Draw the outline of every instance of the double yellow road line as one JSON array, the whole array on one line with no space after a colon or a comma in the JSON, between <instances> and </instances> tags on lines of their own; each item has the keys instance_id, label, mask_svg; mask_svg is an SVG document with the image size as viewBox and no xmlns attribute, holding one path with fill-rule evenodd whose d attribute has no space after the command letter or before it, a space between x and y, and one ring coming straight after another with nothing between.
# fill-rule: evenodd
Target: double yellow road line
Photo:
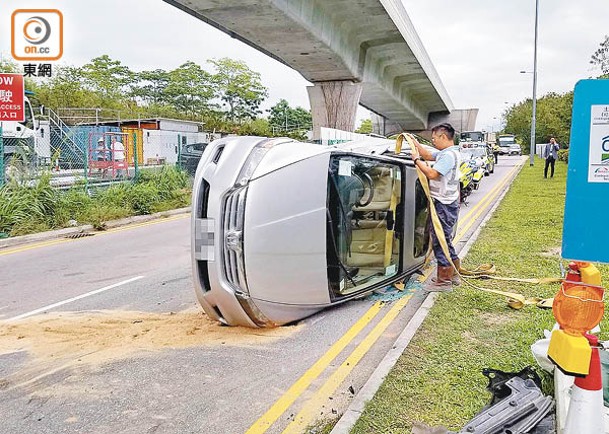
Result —
<instances>
[{"instance_id":1,"label":"double yellow road line","mask_svg":"<svg viewBox=\"0 0 609 434\"><path fill-rule=\"evenodd\" d=\"M296 434L304 432L307 426L311 425L323 404L327 402L332 395L407 304L412 296L406 295L398 300L378 323L344 361L303 405L299 412L283 432ZM266 432L290 407L326 369L332 362L359 334L380 312L383 305L382 301L377 301L370 308L348 331L290 387L247 431L246 434L260 434ZM472 208L459 220L460 228L454 240L455 244L460 240L477 220L480 215L485 212L513 177L521 165L517 165ZM425 274L429 274L432 268L428 268Z\"/></svg>"}]
</instances>

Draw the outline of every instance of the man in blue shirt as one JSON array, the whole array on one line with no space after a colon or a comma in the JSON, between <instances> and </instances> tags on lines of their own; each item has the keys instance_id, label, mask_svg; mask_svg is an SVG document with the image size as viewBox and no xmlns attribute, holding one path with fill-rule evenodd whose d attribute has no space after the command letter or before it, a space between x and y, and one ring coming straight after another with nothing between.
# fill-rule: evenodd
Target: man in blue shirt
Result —
<instances>
[{"instance_id":1,"label":"man in blue shirt","mask_svg":"<svg viewBox=\"0 0 609 434\"><path fill-rule=\"evenodd\" d=\"M456 268L460 270L460 261L452 244L452 234L458 218L460 193L459 184L459 177L460 155L454 143L455 130L449 123L443 123L432 128L432 145L438 150L431 152L416 142L416 150L411 154L415 165L429 180L430 192L438 216L441 223L451 259ZM453 282L457 286L460 282L458 276L454 274L454 269L449 260L444 253L432 225L432 246L437 262L437 276L430 281L424 288L429 291L451 291ZM433 167L428 165L425 160L435 161Z\"/></svg>"}]
</instances>

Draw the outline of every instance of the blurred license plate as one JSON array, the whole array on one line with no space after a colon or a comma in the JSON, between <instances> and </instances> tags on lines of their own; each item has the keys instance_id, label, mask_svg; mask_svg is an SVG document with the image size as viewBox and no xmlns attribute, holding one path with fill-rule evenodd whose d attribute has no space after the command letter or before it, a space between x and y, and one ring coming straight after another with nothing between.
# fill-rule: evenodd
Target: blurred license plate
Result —
<instances>
[{"instance_id":1,"label":"blurred license plate","mask_svg":"<svg viewBox=\"0 0 609 434\"><path fill-rule=\"evenodd\" d=\"M195 259L202 260L214 261L215 221L212 219L195 219Z\"/></svg>"}]
</instances>

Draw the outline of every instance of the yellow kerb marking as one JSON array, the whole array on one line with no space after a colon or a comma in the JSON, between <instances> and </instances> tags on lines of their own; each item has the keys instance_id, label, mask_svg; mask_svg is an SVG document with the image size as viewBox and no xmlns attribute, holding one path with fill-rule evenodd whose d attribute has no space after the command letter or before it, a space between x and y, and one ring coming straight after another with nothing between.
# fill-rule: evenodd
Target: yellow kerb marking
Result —
<instances>
[{"instance_id":1,"label":"yellow kerb marking","mask_svg":"<svg viewBox=\"0 0 609 434\"><path fill-rule=\"evenodd\" d=\"M292 385L275 403L270 409L249 428L246 434L255 434L264 433L289 407L309 386L313 380L317 378L338 355L381 310L382 304L379 300L327 351L327 352Z\"/></svg>"},{"instance_id":2,"label":"yellow kerb marking","mask_svg":"<svg viewBox=\"0 0 609 434\"><path fill-rule=\"evenodd\" d=\"M285 434L301 434L317 414L316 410L329 400L332 395L348 375L366 354L407 303L412 296L408 295L400 299L394 305L368 335L347 358L315 394L304 406L293 421L283 432Z\"/></svg>"}]
</instances>

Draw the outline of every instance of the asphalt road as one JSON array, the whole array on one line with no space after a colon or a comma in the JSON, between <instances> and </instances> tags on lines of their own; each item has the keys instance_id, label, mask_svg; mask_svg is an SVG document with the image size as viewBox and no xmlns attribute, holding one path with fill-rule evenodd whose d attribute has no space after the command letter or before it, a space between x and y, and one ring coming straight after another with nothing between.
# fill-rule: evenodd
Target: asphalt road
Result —
<instances>
[{"instance_id":1,"label":"asphalt road","mask_svg":"<svg viewBox=\"0 0 609 434\"><path fill-rule=\"evenodd\" d=\"M394 295L369 297L318 313L294 326L269 331L222 327L209 321L199 310L191 284L189 222L186 214L135 226L121 228L74 240L67 239L0 250L0 391L0 433L220 433L303 432L305 426L327 418L338 418L361 388L426 296L418 291L398 299ZM486 178L461 211L457 246L463 246L509 183L523 157L500 157L495 173Z\"/></svg>"}]
</instances>

